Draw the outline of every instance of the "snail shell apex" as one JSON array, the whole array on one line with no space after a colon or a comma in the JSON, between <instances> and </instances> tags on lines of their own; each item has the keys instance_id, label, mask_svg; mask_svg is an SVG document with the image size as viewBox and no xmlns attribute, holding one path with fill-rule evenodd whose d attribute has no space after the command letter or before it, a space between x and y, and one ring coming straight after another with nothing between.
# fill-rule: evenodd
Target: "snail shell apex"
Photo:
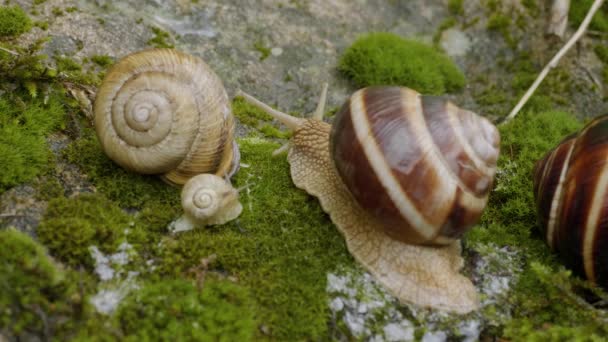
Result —
<instances>
[{"instance_id":1,"label":"snail shell apex","mask_svg":"<svg viewBox=\"0 0 608 342\"><path fill-rule=\"evenodd\" d=\"M94 105L96 132L105 153L118 164L127 169L144 174L161 174L168 183L183 184L194 175L207 172L230 176L238 166L238 148L234 142L234 120L227 95L221 81L201 59L170 49L153 49L134 53L123 58L110 69L99 88Z\"/></svg>"},{"instance_id":2,"label":"snail shell apex","mask_svg":"<svg viewBox=\"0 0 608 342\"><path fill-rule=\"evenodd\" d=\"M485 206L493 182L499 150L499 132L488 120L473 113L459 108L441 97L423 96L410 89L397 87L373 87L360 90L352 95L335 117L332 128L330 149L335 166L343 181L361 207L371 212L382 224L387 234L404 242L420 244L449 244L460 236L477 222Z\"/></svg>"},{"instance_id":3,"label":"snail shell apex","mask_svg":"<svg viewBox=\"0 0 608 342\"><path fill-rule=\"evenodd\" d=\"M608 116L603 116L592 121L578 133L565 138L560 144L536 163L534 171L534 193L543 232L548 245L561 256L565 263L578 274L603 287L608 289Z\"/></svg>"}]
</instances>

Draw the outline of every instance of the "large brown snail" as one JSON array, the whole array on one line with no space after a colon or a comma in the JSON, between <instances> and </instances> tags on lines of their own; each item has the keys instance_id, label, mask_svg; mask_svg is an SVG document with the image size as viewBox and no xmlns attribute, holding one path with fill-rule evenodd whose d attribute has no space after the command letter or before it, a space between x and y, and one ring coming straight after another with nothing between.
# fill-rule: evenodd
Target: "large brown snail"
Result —
<instances>
[{"instance_id":1,"label":"large brown snail","mask_svg":"<svg viewBox=\"0 0 608 342\"><path fill-rule=\"evenodd\" d=\"M168 183L182 185L190 178L200 173L212 173L229 178L239 167L239 151L234 139L234 121L228 97L220 79L201 59L170 49L151 49L128 55L115 64L106 75L98 91L94 106L96 131L104 151L113 161L125 168L142 174L159 174Z\"/></svg>"},{"instance_id":2,"label":"large brown snail","mask_svg":"<svg viewBox=\"0 0 608 342\"><path fill-rule=\"evenodd\" d=\"M608 115L595 119L579 132L564 139L556 148L549 152L534 166L534 193L544 235L549 246L559 254L562 258L575 272L608 290Z\"/></svg>"},{"instance_id":3,"label":"large brown snail","mask_svg":"<svg viewBox=\"0 0 608 342\"><path fill-rule=\"evenodd\" d=\"M459 273L463 265L458 238L479 219L493 182L499 150L499 132L489 121L473 113L459 108L443 98L421 95L411 89L395 87L376 87L359 90L348 99L334 119L333 127L322 121L327 88L325 85L318 108L311 119L296 118L275 110L246 94L240 93L247 101L265 110L293 131L288 154L293 182L298 187L319 198L321 205L345 237L349 251L362 264L392 293L402 301L419 305L464 313L478 308L478 295L471 281Z\"/></svg>"}]
</instances>

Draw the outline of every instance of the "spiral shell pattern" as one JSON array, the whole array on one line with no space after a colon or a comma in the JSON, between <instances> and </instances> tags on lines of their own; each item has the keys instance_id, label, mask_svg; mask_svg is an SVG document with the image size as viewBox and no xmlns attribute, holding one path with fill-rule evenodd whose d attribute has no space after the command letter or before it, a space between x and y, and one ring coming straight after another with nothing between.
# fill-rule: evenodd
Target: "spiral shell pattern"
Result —
<instances>
[{"instance_id":1,"label":"spiral shell pattern","mask_svg":"<svg viewBox=\"0 0 608 342\"><path fill-rule=\"evenodd\" d=\"M238 164L238 149L233 140L234 130L234 121L227 95L221 81L211 69L200 59L171 49L152 49L128 55L110 69L99 88L94 106L96 131L105 153L118 164L127 169L144 174L159 174L170 183L182 185L194 175L207 172L223 175L234 173Z\"/></svg>"},{"instance_id":2,"label":"spiral shell pattern","mask_svg":"<svg viewBox=\"0 0 608 342\"><path fill-rule=\"evenodd\" d=\"M238 200L238 193L229 182L216 175L210 174L201 174L190 179L184 186L182 190L181 197L182 206L187 217L191 220L201 225L214 224L222 224L235 218L242 212L242 206Z\"/></svg>"},{"instance_id":3,"label":"spiral shell pattern","mask_svg":"<svg viewBox=\"0 0 608 342\"><path fill-rule=\"evenodd\" d=\"M603 116L592 121L580 132L564 139L556 148L549 152L534 166L534 194L543 231L548 245L560 255L567 265L580 275L584 275L591 281L608 289L608 116Z\"/></svg>"},{"instance_id":4,"label":"spiral shell pattern","mask_svg":"<svg viewBox=\"0 0 608 342\"><path fill-rule=\"evenodd\" d=\"M336 116L330 136L330 150L337 170L345 184L361 207L370 212L380 221L387 234L403 242L421 244L446 244L451 243L477 222L487 202L488 195L493 183L499 151L499 132L488 120L469 111L463 110L441 97L423 96L411 89L396 87L373 87L360 90L353 94Z\"/></svg>"}]
</instances>

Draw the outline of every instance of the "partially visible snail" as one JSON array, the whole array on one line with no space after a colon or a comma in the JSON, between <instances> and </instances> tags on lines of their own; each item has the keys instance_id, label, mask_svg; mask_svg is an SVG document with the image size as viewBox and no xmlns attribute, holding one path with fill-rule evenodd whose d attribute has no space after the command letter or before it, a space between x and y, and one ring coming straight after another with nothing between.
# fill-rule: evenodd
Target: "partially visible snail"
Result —
<instances>
[{"instance_id":1,"label":"partially visible snail","mask_svg":"<svg viewBox=\"0 0 608 342\"><path fill-rule=\"evenodd\" d=\"M229 177L237 170L239 163L239 151L234 139L234 120L227 95L221 81L211 69L199 58L170 49L152 49L131 54L118 61L107 73L98 91L94 105L96 131L104 151L113 161L125 168L142 174L158 174L170 184L183 185L189 178L201 173L212 173Z\"/></svg>"},{"instance_id":2,"label":"partially visible snail","mask_svg":"<svg viewBox=\"0 0 608 342\"><path fill-rule=\"evenodd\" d=\"M296 118L272 109L249 95L239 93L249 102L265 110L293 131L288 157L292 178L296 186L319 198L321 205L345 237L349 251L361 263L392 293L404 302L451 311L465 313L478 308L478 295L471 281L459 273L463 265L458 238L479 219L493 182L499 150L499 135L497 129L487 120L471 112L463 110L441 97L423 96L410 89L395 87L373 87L359 90L348 99L334 119L333 127L322 121L327 88L325 84L319 105L311 119Z\"/></svg>"},{"instance_id":3,"label":"partially visible snail","mask_svg":"<svg viewBox=\"0 0 608 342\"><path fill-rule=\"evenodd\" d=\"M238 217L242 211L242 206L238 199L238 191L231 186L230 182L216 175L210 174L201 174L190 179L184 186L181 193L181 201L184 211L184 215L170 225L169 230L175 233L176 232L184 231L208 225L216 225L223 224Z\"/></svg>"},{"instance_id":4,"label":"partially visible snail","mask_svg":"<svg viewBox=\"0 0 608 342\"><path fill-rule=\"evenodd\" d=\"M549 246L560 255L567 265L573 269L577 274L586 276L590 281L608 289L608 115L595 119L579 132L568 137L536 163L534 171L534 193L544 235Z\"/></svg>"}]
</instances>

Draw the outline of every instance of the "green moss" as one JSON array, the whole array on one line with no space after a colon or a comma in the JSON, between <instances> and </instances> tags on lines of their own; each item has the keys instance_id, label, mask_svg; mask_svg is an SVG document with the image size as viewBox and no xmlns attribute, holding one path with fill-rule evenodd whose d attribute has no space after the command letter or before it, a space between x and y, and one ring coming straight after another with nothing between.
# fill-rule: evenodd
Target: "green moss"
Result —
<instances>
[{"instance_id":1,"label":"green moss","mask_svg":"<svg viewBox=\"0 0 608 342\"><path fill-rule=\"evenodd\" d=\"M241 97L236 97L232 102L232 109L233 113L238 119L241 124L253 127L257 127L260 121L271 121L272 117L265 112L243 100Z\"/></svg>"},{"instance_id":2,"label":"green moss","mask_svg":"<svg viewBox=\"0 0 608 342\"><path fill-rule=\"evenodd\" d=\"M464 14L463 1L464 0L448 0L448 8L451 14L456 15L460 15Z\"/></svg>"},{"instance_id":3,"label":"green moss","mask_svg":"<svg viewBox=\"0 0 608 342\"><path fill-rule=\"evenodd\" d=\"M114 64L114 60L112 57L105 55L95 55L91 57L91 61L100 66L101 67L106 68Z\"/></svg>"},{"instance_id":4,"label":"green moss","mask_svg":"<svg viewBox=\"0 0 608 342\"><path fill-rule=\"evenodd\" d=\"M31 339L33 334L50 338L49 333L61 331L79 323L78 315L83 312L85 303L78 292L76 279L73 274L58 267L55 263L46 253L43 247L37 243L30 237L13 229L5 229L0 231L0 331L7 332L18 340L24 340Z\"/></svg>"},{"instance_id":5,"label":"green moss","mask_svg":"<svg viewBox=\"0 0 608 342\"><path fill-rule=\"evenodd\" d=\"M175 46L174 45L166 41L171 38L170 37L169 33L157 27L152 27L151 29L152 31L155 35L152 39L148 40L147 44L157 48L172 48Z\"/></svg>"},{"instance_id":6,"label":"green moss","mask_svg":"<svg viewBox=\"0 0 608 342\"><path fill-rule=\"evenodd\" d=\"M597 45L594 49L595 52L597 56L603 63L608 64L608 46L604 45Z\"/></svg>"},{"instance_id":7,"label":"green moss","mask_svg":"<svg viewBox=\"0 0 608 342\"><path fill-rule=\"evenodd\" d=\"M60 197L50 201L44 217L39 226L37 232L39 238L49 249L52 254L69 265L74 266L82 265L92 267L93 261L90 255L89 246L97 246L103 253L113 253L125 236L125 230L130 227L131 218L123 212L117 206L100 195L88 194L83 194L75 198L68 199Z\"/></svg>"},{"instance_id":8,"label":"green moss","mask_svg":"<svg viewBox=\"0 0 608 342\"><path fill-rule=\"evenodd\" d=\"M581 124L570 114L562 112L551 112L535 113L525 112L519 114L517 118L505 125L500 126L501 140L501 152L498 162L498 172L489 203L482 218L483 229L473 229L470 233L470 237L485 243L493 242L501 246L506 245L516 245L536 251L536 255L546 255L547 251L543 241L532 238L536 224L536 216L535 207L532 191L532 171L534 163L566 136L581 128Z\"/></svg>"},{"instance_id":9,"label":"green moss","mask_svg":"<svg viewBox=\"0 0 608 342\"><path fill-rule=\"evenodd\" d=\"M319 206L317 200L294 187L289 175L289 168L284 156L276 157L270 155L279 145L254 138L239 140L243 163L251 166L240 170L234 181L236 187L247 187L240 192L244 210L238 220L220 227L200 229L164 239L159 245L159 261L157 270L162 277L170 278L185 274L202 259L212 254L218 255L213 268L235 276L241 285L249 289L255 301L256 316L261 325L265 326L272 339L281 340L324 339L327 335L327 321L328 313L326 288L326 275L338 265L352 263L342 238Z\"/></svg>"},{"instance_id":10,"label":"green moss","mask_svg":"<svg viewBox=\"0 0 608 342\"><path fill-rule=\"evenodd\" d=\"M585 303L583 297L589 285L576 278L571 278L547 247L537 227L536 207L532 191L532 172L535 162L555 146L566 136L580 129L582 125L570 114L559 112L528 113L524 112L511 122L500 127L501 139L501 154L499 158L496 184L479 226L467 233L466 239L467 243L493 243L500 247L508 246L519 251L523 256L524 268L516 285L509 298L509 304L514 308L513 319L504 326L504 336L514 340L568 340L575 337L590 336L585 334L605 334L605 318L598 318L599 310L590 310L590 305Z\"/></svg>"},{"instance_id":11,"label":"green moss","mask_svg":"<svg viewBox=\"0 0 608 342\"><path fill-rule=\"evenodd\" d=\"M258 51L261 55L259 59L261 61L265 60L269 55L270 57L271 49L267 47L260 41L256 41L253 46L256 51Z\"/></svg>"},{"instance_id":12,"label":"green moss","mask_svg":"<svg viewBox=\"0 0 608 342\"><path fill-rule=\"evenodd\" d=\"M62 103L63 96L57 92L53 92L45 105L44 100L35 99L25 103L19 98L8 99L6 95L0 98L0 164L4 168L0 175L0 192L10 187L30 180L42 172L52 160L52 155L47 145L45 138L48 134L62 127L65 115L64 107Z\"/></svg>"},{"instance_id":13,"label":"green moss","mask_svg":"<svg viewBox=\"0 0 608 342\"><path fill-rule=\"evenodd\" d=\"M79 166L89 178L99 192L103 194L122 208L142 208L148 203L159 203L169 206L179 205L179 194L178 189L173 188L162 182L158 177L142 175L127 171L110 160L104 153L94 132L91 128L85 128L81 139L75 141L64 151L69 161Z\"/></svg>"},{"instance_id":14,"label":"green moss","mask_svg":"<svg viewBox=\"0 0 608 342\"><path fill-rule=\"evenodd\" d=\"M15 5L16 6L0 6L0 37L12 36L16 36L26 32L30 30L32 26L32 22L25 12L19 6Z\"/></svg>"},{"instance_id":15,"label":"green moss","mask_svg":"<svg viewBox=\"0 0 608 342\"><path fill-rule=\"evenodd\" d=\"M456 19L452 17L448 18L446 18L440 25L437 31L434 35L433 38L433 43L438 44L444 31L450 28L455 26L457 23Z\"/></svg>"},{"instance_id":16,"label":"green moss","mask_svg":"<svg viewBox=\"0 0 608 342\"><path fill-rule=\"evenodd\" d=\"M511 18L505 14L499 13L493 13L488 20L487 26L488 30L492 30L500 32L504 39L507 44L513 48L514 48L516 43L514 39L511 34L510 28L511 24Z\"/></svg>"},{"instance_id":17,"label":"green moss","mask_svg":"<svg viewBox=\"0 0 608 342\"><path fill-rule=\"evenodd\" d=\"M126 341L157 340L224 341L251 341L256 329L252 306L253 302L247 290L236 284L226 281L219 281L208 277L200 290L192 281L177 279L151 283L145 285L121 304L116 315Z\"/></svg>"},{"instance_id":18,"label":"green moss","mask_svg":"<svg viewBox=\"0 0 608 342\"><path fill-rule=\"evenodd\" d=\"M577 28L581 24L589 10L594 0L578 0L571 2L569 13L569 21L572 27ZM605 3L600 10L596 13L592 20L590 24L591 29L600 31L604 32L608 32L608 7Z\"/></svg>"},{"instance_id":19,"label":"green moss","mask_svg":"<svg viewBox=\"0 0 608 342\"><path fill-rule=\"evenodd\" d=\"M360 38L344 52L339 63L339 70L359 87L375 85L398 85L410 87L426 94L440 94L461 89L465 83L464 75L449 58L434 48L420 42L404 39L392 33L371 33Z\"/></svg>"}]
</instances>

